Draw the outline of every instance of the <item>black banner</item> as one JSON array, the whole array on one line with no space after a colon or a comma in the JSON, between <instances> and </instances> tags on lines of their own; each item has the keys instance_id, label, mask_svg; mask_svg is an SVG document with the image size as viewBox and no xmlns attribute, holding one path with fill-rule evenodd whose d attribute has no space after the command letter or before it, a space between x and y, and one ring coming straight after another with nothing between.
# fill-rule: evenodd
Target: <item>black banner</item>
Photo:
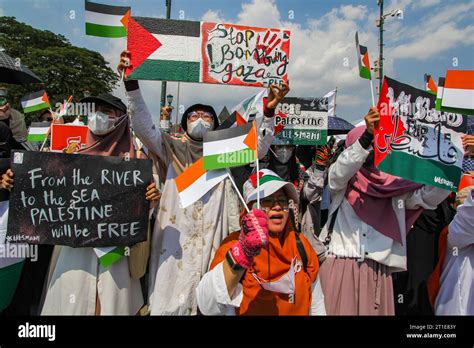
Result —
<instances>
[{"instance_id":1,"label":"black banner","mask_svg":"<svg viewBox=\"0 0 474 348\"><path fill-rule=\"evenodd\" d=\"M11 156L15 182L10 199L7 241L35 244L49 244L79 247L129 246L145 240L147 236L149 203L145 198L146 188L152 180L151 161L108 156L75 155L56 153L14 151Z\"/></svg>"}]
</instances>

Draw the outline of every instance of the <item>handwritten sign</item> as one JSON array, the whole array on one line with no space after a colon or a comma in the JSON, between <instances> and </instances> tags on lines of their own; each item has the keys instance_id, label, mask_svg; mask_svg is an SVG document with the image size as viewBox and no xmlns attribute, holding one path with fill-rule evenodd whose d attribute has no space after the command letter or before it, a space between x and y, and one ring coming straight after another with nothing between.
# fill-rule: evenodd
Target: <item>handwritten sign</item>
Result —
<instances>
[{"instance_id":1,"label":"handwritten sign","mask_svg":"<svg viewBox=\"0 0 474 348\"><path fill-rule=\"evenodd\" d=\"M288 81L288 72L290 41L290 30L252 27L230 24L137 17L129 18L127 47L131 54L131 64L127 71L127 76L135 79L181 81L204 83L255 86L267 86L271 84L279 84Z\"/></svg>"},{"instance_id":2,"label":"handwritten sign","mask_svg":"<svg viewBox=\"0 0 474 348\"><path fill-rule=\"evenodd\" d=\"M327 98L305 98L287 97L282 100L275 110L275 115L274 119L275 125L275 129L282 128L275 138L273 144L278 145L318 145L327 143L328 107L328 102Z\"/></svg>"},{"instance_id":3,"label":"handwritten sign","mask_svg":"<svg viewBox=\"0 0 474 348\"><path fill-rule=\"evenodd\" d=\"M458 184L462 173L462 162L464 155L461 137L466 130L467 124L467 118L460 114L439 111L435 109L435 96L427 92L385 77L379 101L377 106L381 116L381 120L375 132L375 164L382 171L420 183L443 188L448 190L457 191Z\"/></svg>"},{"instance_id":4,"label":"handwritten sign","mask_svg":"<svg viewBox=\"0 0 474 348\"><path fill-rule=\"evenodd\" d=\"M15 184L10 199L7 241L37 244L49 244L81 247L130 246L147 238L149 202L145 200L146 188L152 179L151 161L147 160L131 159L127 161L119 157L114 157L35 152L15 151L12 155L12 169L15 175Z\"/></svg>"}]
</instances>

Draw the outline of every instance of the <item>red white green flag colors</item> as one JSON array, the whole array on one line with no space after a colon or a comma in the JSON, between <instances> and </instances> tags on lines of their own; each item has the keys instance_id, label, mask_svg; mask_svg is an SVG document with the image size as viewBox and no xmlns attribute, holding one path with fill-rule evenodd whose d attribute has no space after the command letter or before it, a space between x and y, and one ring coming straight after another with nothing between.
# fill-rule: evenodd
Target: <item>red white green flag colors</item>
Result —
<instances>
[{"instance_id":1,"label":"red white green flag colors","mask_svg":"<svg viewBox=\"0 0 474 348\"><path fill-rule=\"evenodd\" d=\"M86 31L86 35L111 38L127 37L127 25L130 14L130 7L113 6L95 3L87 1L85 3Z\"/></svg>"},{"instance_id":2,"label":"red white green flag colors","mask_svg":"<svg viewBox=\"0 0 474 348\"><path fill-rule=\"evenodd\" d=\"M359 45L358 32L356 32L355 39L356 43L357 55L359 71L359 76L366 79L371 79L371 73L368 50L366 46Z\"/></svg>"},{"instance_id":3,"label":"red white green flag colors","mask_svg":"<svg viewBox=\"0 0 474 348\"><path fill-rule=\"evenodd\" d=\"M474 115L474 70L448 70L446 74L444 85L444 90L442 96L441 109L446 111L457 112L470 115Z\"/></svg>"},{"instance_id":4,"label":"red white green flag colors","mask_svg":"<svg viewBox=\"0 0 474 348\"><path fill-rule=\"evenodd\" d=\"M233 167L245 165L256 160L257 142L257 135L256 124L255 121L241 126L205 133L203 147L204 169L209 170Z\"/></svg>"},{"instance_id":5,"label":"red white green flag colors","mask_svg":"<svg viewBox=\"0 0 474 348\"><path fill-rule=\"evenodd\" d=\"M24 113L28 113L38 111L44 109L50 108L50 103L47 94L44 90L39 91L25 96L21 99L21 103Z\"/></svg>"},{"instance_id":6,"label":"red white green flag colors","mask_svg":"<svg viewBox=\"0 0 474 348\"><path fill-rule=\"evenodd\" d=\"M462 172L462 164L464 153L461 137L467 128L467 117L460 114L438 111L434 108L435 96L427 92L385 77L377 107L380 113L381 119L375 133L375 164L382 171L416 182L442 188L456 192Z\"/></svg>"},{"instance_id":7,"label":"red white green flag colors","mask_svg":"<svg viewBox=\"0 0 474 348\"><path fill-rule=\"evenodd\" d=\"M50 126L48 123L44 122L32 122L29 128L27 139L30 142L43 142L48 136L50 130Z\"/></svg>"},{"instance_id":8,"label":"red white green flag colors","mask_svg":"<svg viewBox=\"0 0 474 348\"><path fill-rule=\"evenodd\" d=\"M425 85L425 90L435 95L437 94L437 87L431 75L426 74L424 75Z\"/></svg>"},{"instance_id":9,"label":"red white green flag colors","mask_svg":"<svg viewBox=\"0 0 474 348\"><path fill-rule=\"evenodd\" d=\"M444 77L440 77L438 81L437 92L436 96L435 109L439 111L441 111L441 105L444 89L445 78Z\"/></svg>"},{"instance_id":10,"label":"red white green flag colors","mask_svg":"<svg viewBox=\"0 0 474 348\"><path fill-rule=\"evenodd\" d=\"M205 22L138 17L130 17L128 24L128 36L127 47L131 54L131 64L126 73L127 77L136 79L153 80L183 81L188 82L256 86L263 86L288 80L287 71L289 59L290 32L286 30L253 27Z\"/></svg>"}]
</instances>

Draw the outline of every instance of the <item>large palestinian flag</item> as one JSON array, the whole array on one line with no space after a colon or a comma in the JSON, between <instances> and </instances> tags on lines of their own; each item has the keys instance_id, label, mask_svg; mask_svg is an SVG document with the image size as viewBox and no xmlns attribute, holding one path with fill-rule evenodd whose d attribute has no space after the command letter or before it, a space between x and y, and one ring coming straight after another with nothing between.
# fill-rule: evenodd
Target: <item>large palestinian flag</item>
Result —
<instances>
[{"instance_id":1,"label":"large palestinian flag","mask_svg":"<svg viewBox=\"0 0 474 348\"><path fill-rule=\"evenodd\" d=\"M381 118L378 128L375 133L375 164L382 171L416 182L442 188L456 192L462 172L462 164L464 153L461 137L466 130L467 124L467 119L464 115L443 112L435 109L435 96L427 91L421 90L385 77L378 105Z\"/></svg>"},{"instance_id":2,"label":"large palestinian flag","mask_svg":"<svg viewBox=\"0 0 474 348\"><path fill-rule=\"evenodd\" d=\"M139 17L131 17L128 22L128 38L127 47L131 54L131 64L126 73L128 77L133 79L178 81L204 83L262 86L287 80L287 68L289 60L289 50L290 32L286 30L261 28L203 22Z\"/></svg>"}]
</instances>

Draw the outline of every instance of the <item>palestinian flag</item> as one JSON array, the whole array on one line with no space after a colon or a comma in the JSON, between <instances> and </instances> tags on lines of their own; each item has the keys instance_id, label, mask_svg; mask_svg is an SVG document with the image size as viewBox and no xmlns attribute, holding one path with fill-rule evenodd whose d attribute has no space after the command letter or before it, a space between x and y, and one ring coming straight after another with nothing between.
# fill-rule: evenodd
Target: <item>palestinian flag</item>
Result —
<instances>
[{"instance_id":1,"label":"palestinian flag","mask_svg":"<svg viewBox=\"0 0 474 348\"><path fill-rule=\"evenodd\" d=\"M94 248L94 252L95 252L98 258L101 265L105 268L107 268L114 263L120 260L125 254L125 247L105 247L101 248Z\"/></svg>"},{"instance_id":2,"label":"palestinian flag","mask_svg":"<svg viewBox=\"0 0 474 348\"><path fill-rule=\"evenodd\" d=\"M356 42L357 56L359 69L359 73L360 77L371 80L371 72L367 47L359 44L358 33L357 31L355 37Z\"/></svg>"},{"instance_id":3,"label":"palestinian flag","mask_svg":"<svg viewBox=\"0 0 474 348\"><path fill-rule=\"evenodd\" d=\"M256 122L252 122L241 126L209 132L204 135L203 151L204 165L204 169L208 170L233 167L241 166L255 161L257 157L256 155L257 145L257 135Z\"/></svg>"},{"instance_id":4,"label":"palestinian flag","mask_svg":"<svg viewBox=\"0 0 474 348\"><path fill-rule=\"evenodd\" d=\"M272 28L261 28L229 24L141 17L130 17L128 24L128 32L127 47L131 54L130 65L126 71L126 76L132 79L174 81L235 85L260 86L265 86L276 81L288 81L288 76L287 70L282 68L281 62L285 62L284 68L289 59L290 31ZM263 56L272 58L262 60ZM229 41L230 34L234 38Z\"/></svg>"},{"instance_id":5,"label":"palestinian flag","mask_svg":"<svg viewBox=\"0 0 474 348\"><path fill-rule=\"evenodd\" d=\"M153 75L163 76L165 80L172 81L200 82L201 56L201 23L197 21L189 21L140 17L131 17L128 23L128 38L127 47L131 54L131 66L127 71L128 78L135 79L149 79Z\"/></svg>"},{"instance_id":6,"label":"palestinian flag","mask_svg":"<svg viewBox=\"0 0 474 348\"><path fill-rule=\"evenodd\" d=\"M438 81L437 93L436 95L435 108L436 110L441 111L441 107L444 89L445 79L444 77L440 77Z\"/></svg>"},{"instance_id":7,"label":"palestinian flag","mask_svg":"<svg viewBox=\"0 0 474 348\"><path fill-rule=\"evenodd\" d=\"M47 94L44 90L43 90L24 96L21 100L21 104L24 111L24 113L28 113L48 108L50 107L50 103Z\"/></svg>"},{"instance_id":8,"label":"palestinian flag","mask_svg":"<svg viewBox=\"0 0 474 348\"><path fill-rule=\"evenodd\" d=\"M114 6L100 4L87 1L85 2L86 18L86 35L112 38L127 37L127 30L128 20L130 16L130 7Z\"/></svg>"},{"instance_id":9,"label":"palestinian flag","mask_svg":"<svg viewBox=\"0 0 474 348\"><path fill-rule=\"evenodd\" d=\"M437 87L431 75L426 74L424 75L425 85L425 90L435 95L437 94Z\"/></svg>"},{"instance_id":10,"label":"palestinian flag","mask_svg":"<svg viewBox=\"0 0 474 348\"><path fill-rule=\"evenodd\" d=\"M49 135L50 127L49 123L45 122L32 122L30 126L28 135L27 140L31 142L43 142L47 137Z\"/></svg>"},{"instance_id":11,"label":"palestinian flag","mask_svg":"<svg viewBox=\"0 0 474 348\"><path fill-rule=\"evenodd\" d=\"M202 197L215 186L229 176L228 171L222 169L218 170L204 170L204 159L200 157L200 159L187 168L183 173L176 177L175 181L182 208L185 208L191 205Z\"/></svg>"},{"instance_id":12,"label":"palestinian flag","mask_svg":"<svg viewBox=\"0 0 474 348\"><path fill-rule=\"evenodd\" d=\"M462 173L462 165L464 154L461 137L467 130L467 118L459 114L444 115L444 111L436 112L432 111L435 100L435 96L427 92L385 77L380 96L378 107L381 116L379 125L375 132L375 164L381 171L419 183L438 187L456 192ZM409 100L404 100L405 106L415 102L418 98L429 99L429 108L420 113L425 117L413 116L414 111L409 108L400 107L397 103L401 95L409 96ZM388 96L388 88L393 90L393 101ZM429 115L438 114L436 118Z\"/></svg>"},{"instance_id":13,"label":"palestinian flag","mask_svg":"<svg viewBox=\"0 0 474 348\"><path fill-rule=\"evenodd\" d=\"M442 110L470 115L474 115L474 70L448 70L445 79L444 89L441 108Z\"/></svg>"}]
</instances>

